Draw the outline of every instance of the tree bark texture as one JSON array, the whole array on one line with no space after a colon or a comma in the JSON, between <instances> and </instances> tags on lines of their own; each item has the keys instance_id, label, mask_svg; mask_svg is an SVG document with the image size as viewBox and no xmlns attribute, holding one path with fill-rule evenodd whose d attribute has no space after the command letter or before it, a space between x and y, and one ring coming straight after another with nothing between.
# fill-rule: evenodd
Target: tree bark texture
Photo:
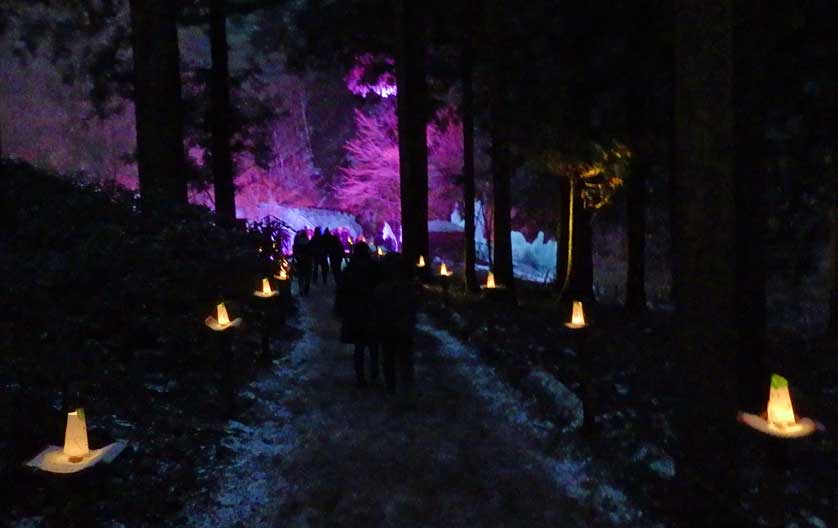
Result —
<instances>
[{"instance_id":1,"label":"tree bark texture","mask_svg":"<svg viewBox=\"0 0 838 528\"><path fill-rule=\"evenodd\" d=\"M171 204L187 204L186 180L184 170L183 121L183 107L181 95L180 65L176 13L176 3L168 0L130 0L130 6L134 71L134 98L137 140L137 157L141 203L144 214L150 214Z\"/></svg>"},{"instance_id":2,"label":"tree bark texture","mask_svg":"<svg viewBox=\"0 0 838 528\"><path fill-rule=\"evenodd\" d=\"M764 141L766 104L760 94L765 78L763 53L768 44L766 34L753 28L764 28L764 7L759 4L744 6L739 2L736 6L734 34L735 68L734 89L736 152L735 202L736 214L736 300L737 328L739 336L737 351L737 373L738 403L741 410L757 414L763 411L769 376L764 360L767 343L766 276L766 252L765 233L768 227L766 199L766 168L763 161L767 154L767 146Z\"/></svg>"},{"instance_id":3,"label":"tree bark texture","mask_svg":"<svg viewBox=\"0 0 838 528\"><path fill-rule=\"evenodd\" d=\"M425 75L425 9L421 3L407 0L401 2L400 25L400 55L397 65L397 105L400 165L400 191L403 234L403 254L409 261L416 262L421 254L430 263L428 232L428 157L426 131L428 112L427 89Z\"/></svg>"},{"instance_id":4,"label":"tree bark texture","mask_svg":"<svg viewBox=\"0 0 838 528\"><path fill-rule=\"evenodd\" d=\"M216 216L220 222L230 225L235 222L236 214L235 203L234 170L232 156L232 112L229 81L228 48L226 25L225 0L210 0L209 27L211 58L209 121L211 132L211 156L214 181L214 192Z\"/></svg>"},{"instance_id":5,"label":"tree bark texture","mask_svg":"<svg viewBox=\"0 0 838 528\"><path fill-rule=\"evenodd\" d=\"M675 0L675 121L676 169L673 182L673 198L678 205L673 237L675 241L676 327L678 360L684 377L676 421L685 455L678 460L679 481L686 488L680 496L688 516L707 525L722 525L737 503L734 455L735 401L736 298L735 189L733 80L733 0Z\"/></svg>"},{"instance_id":6,"label":"tree bark texture","mask_svg":"<svg viewBox=\"0 0 838 528\"><path fill-rule=\"evenodd\" d=\"M463 196L465 223L464 274L465 286L468 291L475 292L479 290L475 270L476 259L475 240L475 177L474 154L474 124L473 101L473 42L472 19L474 15L473 0L466 0L463 24L464 29L461 70L461 79L463 94L462 106L463 126Z\"/></svg>"}]
</instances>

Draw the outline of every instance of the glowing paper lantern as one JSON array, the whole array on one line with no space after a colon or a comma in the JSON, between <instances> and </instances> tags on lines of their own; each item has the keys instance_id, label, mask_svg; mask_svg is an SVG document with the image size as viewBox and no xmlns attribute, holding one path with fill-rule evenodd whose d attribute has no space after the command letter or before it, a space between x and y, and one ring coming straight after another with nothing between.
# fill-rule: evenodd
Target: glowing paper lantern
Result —
<instances>
[{"instance_id":1,"label":"glowing paper lantern","mask_svg":"<svg viewBox=\"0 0 838 528\"><path fill-rule=\"evenodd\" d=\"M424 268L426 265L424 258L422 255L420 255L418 260L417 267L420 268Z\"/></svg>"},{"instance_id":2,"label":"glowing paper lantern","mask_svg":"<svg viewBox=\"0 0 838 528\"><path fill-rule=\"evenodd\" d=\"M501 290L505 289L505 286L501 284L497 284L495 280L494 274L490 271L487 276L486 284L479 286L483 290Z\"/></svg>"},{"instance_id":3,"label":"glowing paper lantern","mask_svg":"<svg viewBox=\"0 0 838 528\"><path fill-rule=\"evenodd\" d=\"M579 301L574 301L573 305L571 321L569 323L565 323L565 326L572 329L580 329L586 326L583 309L582 303Z\"/></svg>"},{"instance_id":4,"label":"glowing paper lantern","mask_svg":"<svg viewBox=\"0 0 838 528\"><path fill-rule=\"evenodd\" d=\"M224 303L217 304L217 319L211 315L205 319L205 324L214 331L224 331L232 327L238 327L242 322L241 318L237 318L231 321L230 320Z\"/></svg>"},{"instance_id":5,"label":"glowing paper lantern","mask_svg":"<svg viewBox=\"0 0 838 528\"><path fill-rule=\"evenodd\" d=\"M65 434L64 448L56 446L49 446L32 459L26 465L54 473L74 473L92 466L100 462L110 463L120 454L127 444L121 441L110 444L101 449L93 450L89 449L85 415L82 409L68 413Z\"/></svg>"},{"instance_id":6,"label":"glowing paper lantern","mask_svg":"<svg viewBox=\"0 0 838 528\"><path fill-rule=\"evenodd\" d=\"M84 456L89 454L88 438L84 413L82 409L77 409L79 410L68 413L66 428L65 433L64 452L70 462L75 463L81 462Z\"/></svg>"},{"instance_id":7,"label":"glowing paper lantern","mask_svg":"<svg viewBox=\"0 0 838 528\"><path fill-rule=\"evenodd\" d=\"M767 408L767 416L769 424L779 428L786 428L795 425L795 417L788 387L788 383L786 379L778 375L772 375Z\"/></svg>"},{"instance_id":8,"label":"glowing paper lantern","mask_svg":"<svg viewBox=\"0 0 838 528\"><path fill-rule=\"evenodd\" d=\"M262 298L270 298L276 296L279 292L271 289L270 283L267 278L262 278L262 290L253 292L254 296ZM285 271L282 269L281 273ZM226 315L226 309L225 312Z\"/></svg>"},{"instance_id":9,"label":"glowing paper lantern","mask_svg":"<svg viewBox=\"0 0 838 528\"><path fill-rule=\"evenodd\" d=\"M766 412L761 416L739 412L737 418L743 423L765 434L783 438L795 438L809 435L822 426L809 418L797 417L794 413L788 386L788 381L780 375L772 374L769 392L769 399Z\"/></svg>"},{"instance_id":10,"label":"glowing paper lantern","mask_svg":"<svg viewBox=\"0 0 838 528\"><path fill-rule=\"evenodd\" d=\"M448 271L445 263L443 262L440 267L440 273L439 271L440 276L446 277L450 276L454 273L449 271Z\"/></svg>"}]
</instances>

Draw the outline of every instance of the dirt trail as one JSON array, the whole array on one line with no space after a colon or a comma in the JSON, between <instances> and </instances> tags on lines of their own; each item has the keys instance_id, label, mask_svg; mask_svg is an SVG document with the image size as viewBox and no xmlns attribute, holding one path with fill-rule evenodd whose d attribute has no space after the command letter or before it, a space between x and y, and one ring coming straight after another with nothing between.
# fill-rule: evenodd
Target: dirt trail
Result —
<instances>
[{"instance_id":1,"label":"dirt trail","mask_svg":"<svg viewBox=\"0 0 838 528\"><path fill-rule=\"evenodd\" d=\"M301 299L297 323L305 333L265 378L240 389L239 395L253 404L228 426L224 444L231 452L225 466L207 469L217 474L218 486L184 511L191 526L469 526L566 526L649 525L643 515L631 508L622 492L593 476L590 462L584 455L571 453L560 444L561 432L551 423L533 419L526 401L483 364L475 352L421 316L416 349L417 411L403 411L378 383L363 393L355 387L350 347L338 343L339 325L332 312L333 286L316 285L310 297Z\"/></svg>"}]
</instances>

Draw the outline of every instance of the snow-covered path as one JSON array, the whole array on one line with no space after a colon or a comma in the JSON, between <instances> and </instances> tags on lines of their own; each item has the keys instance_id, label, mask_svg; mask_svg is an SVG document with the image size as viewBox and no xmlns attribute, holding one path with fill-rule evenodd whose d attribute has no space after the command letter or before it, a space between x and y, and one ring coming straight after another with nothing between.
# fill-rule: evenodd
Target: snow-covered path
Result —
<instances>
[{"instance_id":1,"label":"snow-covered path","mask_svg":"<svg viewBox=\"0 0 838 528\"><path fill-rule=\"evenodd\" d=\"M186 509L191 526L470 526L648 526L619 490L592 474L590 459L560 444L561 433L551 422L534 419L527 402L480 360L476 352L422 316L416 348L418 411L404 411L376 385L363 394L355 388L350 348L338 343L339 325L331 313L333 287L316 286L308 299L301 299L298 323L305 333L287 356L276 362L273 374L240 390L240 396L254 401L241 420L229 422L223 445L232 450L227 467L215 469L219 485L210 498Z\"/></svg>"}]
</instances>

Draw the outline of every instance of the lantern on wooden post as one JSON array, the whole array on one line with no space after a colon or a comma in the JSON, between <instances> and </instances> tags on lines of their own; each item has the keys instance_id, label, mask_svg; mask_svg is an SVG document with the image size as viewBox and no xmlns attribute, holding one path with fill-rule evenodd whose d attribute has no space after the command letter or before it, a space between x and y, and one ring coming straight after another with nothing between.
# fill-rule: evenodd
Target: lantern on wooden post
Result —
<instances>
[{"instance_id":1,"label":"lantern on wooden post","mask_svg":"<svg viewBox=\"0 0 838 528\"><path fill-rule=\"evenodd\" d=\"M85 414L82 408L75 411L68 413L63 447L49 446L29 461L25 465L53 473L74 473L93 466L100 462L111 463L124 449L127 443L120 441L112 443L102 448L93 450L89 449Z\"/></svg>"},{"instance_id":2,"label":"lantern on wooden post","mask_svg":"<svg viewBox=\"0 0 838 528\"><path fill-rule=\"evenodd\" d=\"M506 286L502 284L498 284L492 271L489 271L486 279L486 283L480 286L483 296L487 299L492 301L503 302L509 301L512 298L507 294L510 293L506 290Z\"/></svg>"},{"instance_id":3,"label":"lantern on wooden post","mask_svg":"<svg viewBox=\"0 0 838 528\"><path fill-rule=\"evenodd\" d=\"M738 421L769 437L768 443L770 480L767 491L773 495L767 503L771 506L764 513L773 521L785 524L786 514L786 490L785 475L788 464L789 452L787 440L809 436L818 430L824 430L823 425L811 419L797 416L793 408L787 379L777 374L772 374L770 381L769 394L766 411L760 415L741 412L736 413Z\"/></svg>"},{"instance_id":4,"label":"lantern on wooden post","mask_svg":"<svg viewBox=\"0 0 838 528\"><path fill-rule=\"evenodd\" d=\"M279 295L279 291L271 289L269 278L263 278L261 291L254 291L253 295L262 300L261 305L263 319L262 323L261 350L261 354L266 357L270 355L270 342L271 316L275 304L274 299Z\"/></svg>"},{"instance_id":5,"label":"lantern on wooden post","mask_svg":"<svg viewBox=\"0 0 838 528\"><path fill-rule=\"evenodd\" d=\"M287 259L284 256L280 261L280 266L277 273L272 276L278 281L277 288L279 290L281 298L285 300L286 304L290 300L291 296L290 265Z\"/></svg>"},{"instance_id":6,"label":"lantern on wooden post","mask_svg":"<svg viewBox=\"0 0 838 528\"><path fill-rule=\"evenodd\" d=\"M582 384L583 424L583 433L590 438L594 433L594 409L595 391L593 381L593 362L592 353L587 343L588 333L588 325L585 320L583 306L581 301L573 301L572 306L571 321L564 323L565 327L569 328L572 332L577 355L582 361Z\"/></svg>"},{"instance_id":7,"label":"lantern on wooden post","mask_svg":"<svg viewBox=\"0 0 838 528\"><path fill-rule=\"evenodd\" d=\"M571 321L565 324L566 327L573 329L581 329L587 327L585 320L582 302L580 301L574 301L572 307Z\"/></svg>"},{"instance_id":8,"label":"lantern on wooden post","mask_svg":"<svg viewBox=\"0 0 838 528\"><path fill-rule=\"evenodd\" d=\"M487 277L486 283L484 287L487 289L492 289L496 288L496 285L494 276L493 272L489 271Z\"/></svg>"},{"instance_id":9,"label":"lantern on wooden post","mask_svg":"<svg viewBox=\"0 0 838 528\"><path fill-rule=\"evenodd\" d=\"M220 352L223 356L225 365L224 372L224 384L226 388L229 412L232 412L234 404L233 369L233 365L232 334L229 330L239 327L242 322L242 318L236 318L231 321L228 314L225 304L222 302L218 304L216 309L217 317L210 315L205 320L205 325L214 331Z\"/></svg>"}]
</instances>

